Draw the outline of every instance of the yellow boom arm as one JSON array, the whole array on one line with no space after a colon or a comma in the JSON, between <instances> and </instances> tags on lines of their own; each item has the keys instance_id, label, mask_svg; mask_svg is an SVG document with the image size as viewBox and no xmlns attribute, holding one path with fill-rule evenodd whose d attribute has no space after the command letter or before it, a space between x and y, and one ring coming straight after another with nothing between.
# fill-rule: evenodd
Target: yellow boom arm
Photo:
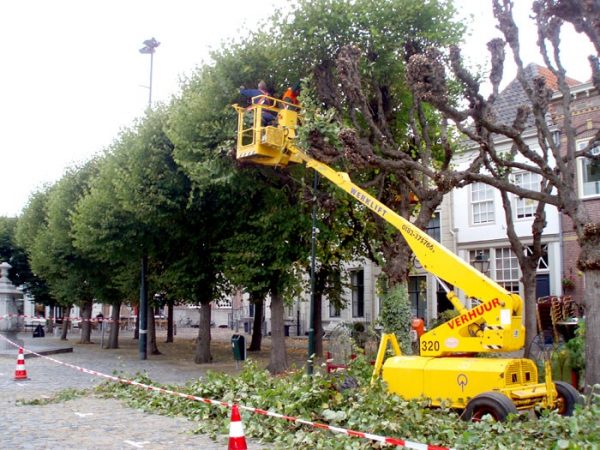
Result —
<instances>
[{"instance_id":1,"label":"yellow boom arm","mask_svg":"<svg viewBox=\"0 0 600 450\"><path fill-rule=\"evenodd\" d=\"M392 210L352 182L347 173L337 171L302 152L294 143L297 114L294 110L281 109L278 113L278 126L260 126L260 105L250 108L254 119L252 127L243 128L244 117L249 111L235 105L239 115L237 157L257 163L274 166L292 163L302 163L315 170L399 230L424 269L461 290L468 296L481 302L468 311L452 291L448 293L448 297L460 315L421 336L421 356L439 356L470 352L513 351L521 349L524 343L524 328L522 324L522 300L517 294L511 293L475 269L410 222Z\"/></svg>"}]
</instances>

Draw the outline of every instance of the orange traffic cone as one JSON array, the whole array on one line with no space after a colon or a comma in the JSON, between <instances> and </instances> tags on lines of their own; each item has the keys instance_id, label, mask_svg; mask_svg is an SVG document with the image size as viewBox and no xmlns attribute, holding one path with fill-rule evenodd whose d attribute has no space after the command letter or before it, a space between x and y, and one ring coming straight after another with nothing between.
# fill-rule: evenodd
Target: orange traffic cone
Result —
<instances>
[{"instance_id":1,"label":"orange traffic cone","mask_svg":"<svg viewBox=\"0 0 600 450\"><path fill-rule=\"evenodd\" d=\"M28 378L27 373L25 367L25 362L24 358L23 349L22 347L19 347L18 357L17 360L15 373L14 380L27 380Z\"/></svg>"},{"instance_id":2,"label":"orange traffic cone","mask_svg":"<svg viewBox=\"0 0 600 450\"><path fill-rule=\"evenodd\" d=\"M245 438L239 410L237 405L233 405L232 410L230 426L229 431L229 439L228 450L247 450L247 446Z\"/></svg>"}]
</instances>

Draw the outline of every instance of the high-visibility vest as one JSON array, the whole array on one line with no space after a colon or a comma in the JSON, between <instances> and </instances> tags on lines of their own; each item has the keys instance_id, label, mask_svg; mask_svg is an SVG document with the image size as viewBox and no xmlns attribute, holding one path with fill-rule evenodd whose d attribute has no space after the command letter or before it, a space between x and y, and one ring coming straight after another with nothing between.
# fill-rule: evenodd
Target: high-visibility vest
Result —
<instances>
[{"instance_id":1,"label":"high-visibility vest","mask_svg":"<svg viewBox=\"0 0 600 450\"><path fill-rule=\"evenodd\" d=\"M293 89L290 86L283 95L281 99L289 103L295 104L295 105L299 104L297 97L294 93Z\"/></svg>"}]
</instances>

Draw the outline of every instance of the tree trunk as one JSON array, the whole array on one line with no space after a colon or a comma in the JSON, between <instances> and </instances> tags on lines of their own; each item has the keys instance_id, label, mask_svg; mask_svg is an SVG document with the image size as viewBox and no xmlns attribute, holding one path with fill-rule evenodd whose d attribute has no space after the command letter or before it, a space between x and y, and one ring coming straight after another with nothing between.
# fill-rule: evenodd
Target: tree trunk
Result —
<instances>
[{"instance_id":1,"label":"tree trunk","mask_svg":"<svg viewBox=\"0 0 600 450\"><path fill-rule=\"evenodd\" d=\"M195 356L194 361L195 363L200 364L210 363L212 361L212 357L210 349L211 337L211 330L210 326L211 320L211 305L210 301L205 303L201 303L200 308L200 319L198 336Z\"/></svg>"},{"instance_id":2,"label":"tree trunk","mask_svg":"<svg viewBox=\"0 0 600 450\"><path fill-rule=\"evenodd\" d=\"M522 279L524 287L523 310L524 310L525 338L524 358L529 358L532 343L537 333L537 327L536 304L537 300L536 289L536 268L530 269L526 267L522 266Z\"/></svg>"},{"instance_id":3,"label":"tree trunk","mask_svg":"<svg viewBox=\"0 0 600 450\"><path fill-rule=\"evenodd\" d=\"M174 328L173 315L174 307L173 303L170 299L167 303L167 309L168 307L167 314L168 314L167 319L167 332L166 343L172 343L174 340Z\"/></svg>"},{"instance_id":4,"label":"tree trunk","mask_svg":"<svg viewBox=\"0 0 600 450\"><path fill-rule=\"evenodd\" d=\"M408 283L410 262L412 255L412 251L404 239L399 236L394 240L386 240L381 245L381 252L383 253L385 260L382 270L385 275L387 282L389 288L398 284Z\"/></svg>"},{"instance_id":5,"label":"tree trunk","mask_svg":"<svg viewBox=\"0 0 600 450\"><path fill-rule=\"evenodd\" d=\"M251 296L250 300L253 301L255 314L254 313L254 318L251 341L248 351L261 351L262 335L262 326L264 318L264 298L254 298Z\"/></svg>"},{"instance_id":6,"label":"tree trunk","mask_svg":"<svg viewBox=\"0 0 600 450\"><path fill-rule=\"evenodd\" d=\"M93 300L85 300L81 305L80 309L81 317L82 321L80 322L81 326L80 344L91 344L91 332L92 328L91 317L93 304Z\"/></svg>"},{"instance_id":7,"label":"tree trunk","mask_svg":"<svg viewBox=\"0 0 600 450\"><path fill-rule=\"evenodd\" d=\"M54 327L54 307L52 304L49 308L49 312L48 319L46 323L46 330L49 335L53 333Z\"/></svg>"},{"instance_id":8,"label":"tree trunk","mask_svg":"<svg viewBox=\"0 0 600 450\"><path fill-rule=\"evenodd\" d=\"M531 253L525 252L526 248L522 243L515 229L514 217L512 205L512 201L507 192L502 191L501 195L503 207L505 213L506 227L507 235L513 252L516 256L520 266L522 274L521 280L524 286L523 309L525 332L525 341L524 356L528 359L531 351L532 344L537 334L537 316L536 312L537 294L537 286L536 279L538 262L542 254L542 246L541 241L546 223L545 202L538 202L535 215L531 227L531 234L533 241L530 247ZM552 188L547 185L543 190L549 193Z\"/></svg>"},{"instance_id":9,"label":"tree trunk","mask_svg":"<svg viewBox=\"0 0 600 450\"><path fill-rule=\"evenodd\" d=\"M282 373L288 369L284 331L284 306L283 299L276 289L271 289L271 323L272 343L270 355L270 361L267 368L271 374L275 374Z\"/></svg>"},{"instance_id":10,"label":"tree trunk","mask_svg":"<svg viewBox=\"0 0 600 450\"><path fill-rule=\"evenodd\" d=\"M315 357L323 357L323 335L322 310L322 301L323 297L322 292L316 292L314 300L315 301L314 308L315 313L313 327L314 331L315 347Z\"/></svg>"},{"instance_id":11,"label":"tree trunk","mask_svg":"<svg viewBox=\"0 0 600 450\"><path fill-rule=\"evenodd\" d=\"M160 355L161 353L157 346L156 332L155 317L155 306L148 306L148 320L147 318L148 325L148 347L150 354L155 355Z\"/></svg>"},{"instance_id":12,"label":"tree trunk","mask_svg":"<svg viewBox=\"0 0 600 450\"><path fill-rule=\"evenodd\" d=\"M600 346L600 294L600 224L585 222L578 237L581 250L577 264L578 269L584 273L585 290L583 298L584 302L585 322L585 389L588 394L594 386L600 383L600 358L597 357Z\"/></svg>"},{"instance_id":13,"label":"tree trunk","mask_svg":"<svg viewBox=\"0 0 600 450\"><path fill-rule=\"evenodd\" d=\"M600 347L600 300L600 270L587 270L584 275L585 277L585 290L584 294L585 314L585 377L586 392L589 392L593 386L600 383L600 359L597 352Z\"/></svg>"},{"instance_id":14,"label":"tree trunk","mask_svg":"<svg viewBox=\"0 0 600 450\"><path fill-rule=\"evenodd\" d=\"M110 349L115 349L119 348L118 342L120 325L120 315L121 303L120 301L112 305L111 317L110 326L110 330L107 343L105 348Z\"/></svg>"},{"instance_id":15,"label":"tree trunk","mask_svg":"<svg viewBox=\"0 0 600 450\"><path fill-rule=\"evenodd\" d=\"M67 306L69 307L65 307L66 313L66 317L64 314L63 316L63 320L61 334L61 340L67 340L67 336L69 328L71 324L70 317L70 313L71 305Z\"/></svg>"}]
</instances>

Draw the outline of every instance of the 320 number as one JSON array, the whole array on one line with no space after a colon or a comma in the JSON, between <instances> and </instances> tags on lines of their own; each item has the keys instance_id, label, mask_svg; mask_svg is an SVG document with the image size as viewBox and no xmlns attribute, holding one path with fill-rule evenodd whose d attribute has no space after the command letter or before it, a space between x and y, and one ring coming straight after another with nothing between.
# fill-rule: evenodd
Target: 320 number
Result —
<instances>
[{"instance_id":1,"label":"320 number","mask_svg":"<svg viewBox=\"0 0 600 450\"><path fill-rule=\"evenodd\" d=\"M438 341L422 341L421 344L421 350L422 352L429 351L439 351L440 349L440 345Z\"/></svg>"}]
</instances>

